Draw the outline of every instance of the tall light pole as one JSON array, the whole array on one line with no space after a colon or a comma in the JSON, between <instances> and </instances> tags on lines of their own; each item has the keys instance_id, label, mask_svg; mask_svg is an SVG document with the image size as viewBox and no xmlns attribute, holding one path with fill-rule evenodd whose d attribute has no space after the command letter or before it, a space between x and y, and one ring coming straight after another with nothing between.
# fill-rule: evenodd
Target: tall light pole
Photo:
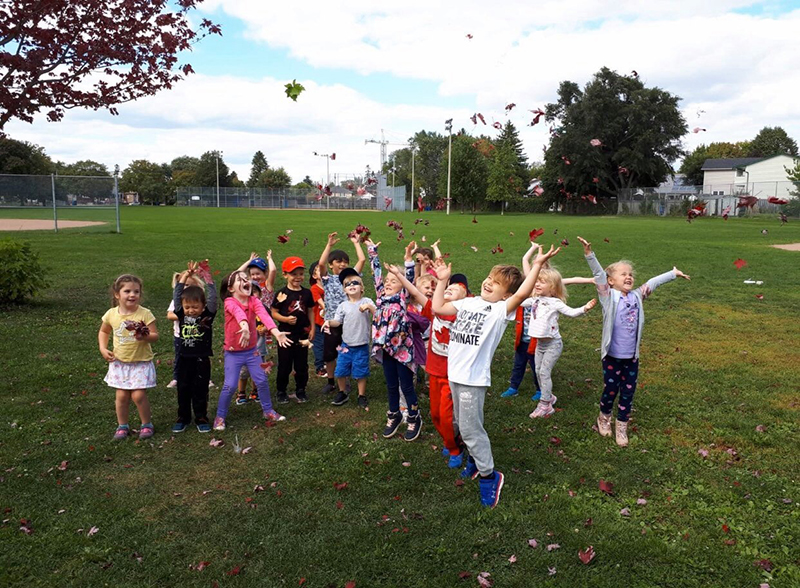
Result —
<instances>
[{"instance_id":1,"label":"tall light pole","mask_svg":"<svg viewBox=\"0 0 800 588\"><path fill-rule=\"evenodd\" d=\"M315 151L313 153L315 156L324 157L326 158L326 188L329 188L330 180L330 173L329 168L330 160L336 160L336 153L326 154L322 154ZM328 194L327 199L328 208L330 208L330 197Z\"/></svg>"},{"instance_id":2,"label":"tall light pole","mask_svg":"<svg viewBox=\"0 0 800 588\"><path fill-rule=\"evenodd\" d=\"M220 192L219 171L219 160L222 155L222 151L216 151L216 186L217 206L219 209L220 205Z\"/></svg>"},{"instance_id":3,"label":"tall light pole","mask_svg":"<svg viewBox=\"0 0 800 588\"><path fill-rule=\"evenodd\" d=\"M447 187L447 194L446 203L447 201L446 214L450 215L451 187L451 156L452 134L452 118L445 121L445 128L448 132L448 164Z\"/></svg>"},{"instance_id":4,"label":"tall light pole","mask_svg":"<svg viewBox=\"0 0 800 588\"><path fill-rule=\"evenodd\" d=\"M411 149L412 155L412 169L411 192L411 208L413 211L414 205L414 198L415 176L415 160L416 146L412 145Z\"/></svg>"}]
</instances>

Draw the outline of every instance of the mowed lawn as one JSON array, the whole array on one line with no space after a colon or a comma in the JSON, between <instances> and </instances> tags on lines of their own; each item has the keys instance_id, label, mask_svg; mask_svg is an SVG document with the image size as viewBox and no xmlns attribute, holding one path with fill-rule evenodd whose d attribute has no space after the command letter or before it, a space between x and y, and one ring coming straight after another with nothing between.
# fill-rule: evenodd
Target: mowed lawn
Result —
<instances>
[{"instance_id":1,"label":"mowed lawn","mask_svg":"<svg viewBox=\"0 0 800 588\"><path fill-rule=\"evenodd\" d=\"M48 288L31 306L1 308L0 337L3 413L0 422L0 545L0 586L282 586L333 587L478 586L478 573L488 572L495 586L690 587L800 587L800 424L800 253L774 249L770 244L800 242L800 222L781 227L776 218L700 220L532 215L468 215L226 210L139 207L122 210L122 235L113 234L113 211L68 211L69 218L110 221L108 227L1 235L31 241L41 257ZM401 263L403 245L385 222L402 221L406 239L440 239L456 270L467 274L475 291L494 263L519 263L531 228L545 227L544 244L570 240L554 261L565 276L589 276L577 235L590 239L602 264L625 258L634 261L638 282L676 266L693 277L664 285L647 301L640 378L627 450L592 431L601 389L599 306L588 317L560 320L565 349L554 373L558 412L546 420L532 422L531 381L527 375L519 397L501 400L512 362L513 324L508 329L494 360L485 416L497 467L507 475L501 501L494 511L480 507L476 482L459 483L458 472L447 468L423 393L423 434L415 443L381 439L387 401L381 369L375 364L368 386L369 413L351 403L336 409L319 392L325 380L311 377L309 404L277 406L289 421L266 428L256 405L232 406L225 434L202 435L192 428L175 437L169 433L176 414L175 392L164 388L171 377L172 333L164 314L171 297L170 277L190 259L207 258L223 275L256 251L272 250L277 261L298 254L309 264L320 255L328 231L345 235L359 222L371 227L383 260ZM115 426L114 393L104 384L105 366L97 348L97 333L113 278L128 271L144 279L144 304L158 317L158 388L150 392L157 435L148 442L111 442ZM568 301L578 307L595 295L593 286L573 286ZM591 545L597 557L585 566L577 554ZM221 355L214 358L213 381L222 384ZM215 322L215 348L221 349L222 313ZM237 435L240 445L254 447L246 456L233 451ZM599 490L600 479L614 484L611 496ZM288 244L280 245L276 236L292 229ZM0 216L24 217L27 211L0 211ZM220 388L214 388L209 403L213 415ZM225 440L224 447L210 447L212 435ZM739 257L748 263L739 271L733 264ZM352 244L342 243L354 263Z\"/></svg>"}]
</instances>

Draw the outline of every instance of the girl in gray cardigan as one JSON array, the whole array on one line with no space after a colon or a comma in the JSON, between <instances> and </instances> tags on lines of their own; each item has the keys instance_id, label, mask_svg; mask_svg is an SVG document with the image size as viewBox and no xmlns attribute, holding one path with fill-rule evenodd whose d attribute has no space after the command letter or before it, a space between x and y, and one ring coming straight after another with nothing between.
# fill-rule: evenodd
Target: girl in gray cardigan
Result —
<instances>
[{"instance_id":1,"label":"girl in gray cardigan","mask_svg":"<svg viewBox=\"0 0 800 588\"><path fill-rule=\"evenodd\" d=\"M628 445L627 426L637 382L639 351L644 321L643 301L658 287L678 277L690 280L689 276L674 267L670 271L653 278L634 290L634 273L631 263L623 260L610 265L604 270L593 253L589 242L578 236L584 248L585 256L594 277L603 316L603 327L601 347L604 388L600 403L600 411L597 421L598 430L602 436L611 436L611 417L614 401L618 396L618 405L615 431L617 444L624 447Z\"/></svg>"}]
</instances>

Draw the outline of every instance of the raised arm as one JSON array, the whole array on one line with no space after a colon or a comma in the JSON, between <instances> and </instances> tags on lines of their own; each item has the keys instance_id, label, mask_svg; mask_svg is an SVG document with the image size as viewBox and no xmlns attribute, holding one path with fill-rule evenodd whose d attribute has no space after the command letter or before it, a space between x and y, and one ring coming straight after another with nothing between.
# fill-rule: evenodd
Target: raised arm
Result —
<instances>
[{"instance_id":1,"label":"raised arm","mask_svg":"<svg viewBox=\"0 0 800 588\"><path fill-rule=\"evenodd\" d=\"M444 301L444 293L447 287L452 271L451 264L446 264L441 258L437 258L434 262L434 269L437 274L438 281L432 300L432 310L436 315L444 316L457 314L457 310L454 304Z\"/></svg>"},{"instance_id":2,"label":"raised arm","mask_svg":"<svg viewBox=\"0 0 800 588\"><path fill-rule=\"evenodd\" d=\"M272 256L272 250L268 250L267 253L268 268L268 272L266 282L267 291L274 292L274 285L277 274L277 268Z\"/></svg>"},{"instance_id":3,"label":"raised arm","mask_svg":"<svg viewBox=\"0 0 800 588\"><path fill-rule=\"evenodd\" d=\"M412 240L407 245L404 252L404 258L405 276L408 281L411 282L416 278L416 264L413 258L413 252L416 248L416 242Z\"/></svg>"},{"instance_id":4,"label":"raised arm","mask_svg":"<svg viewBox=\"0 0 800 588\"><path fill-rule=\"evenodd\" d=\"M207 284L207 292L206 294L207 298L206 302L206 306L210 312L216 314L218 307L218 295L216 285L212 278Z\"/></svg>"},{"instance_id":5,"label":"raised arm","mask_svg":"<svg viewBox=\"0 0 800 588\"><path fill-rule=\"evenodd\" d=\"M522 257L522 261L523 275L527 277L531 270L530 258L534 252L541 251L541 245L531 241L531 246Z\"/></svg>"},{"instance_id":6,"label":"raised arm","mask_svg":"<svg viewBox=\"0 0 800 588\"><path fill-rule=\"evenodd\" d=\"M247 268L252 260L257 258L260 255L256 252L251 252L249 259L247 260L241 265L237 268L236 272L241 272L246 271Z\"/></svg>"},{"instance_id":7,"label":"raised arm","mask_svg":"<svg viewBox=\"0 0 800 588\"><path fill-rule=\"evenodd\" d=\"M539 252L535 260L530 272L516 292L506 300L506 310L507 314L515 312L522 302L530 296L533 291L540 270L545 262L554 256L560 251L560 247L554 250L552 244L549 251L545 253Z\"/></svg>"},{"instance_id":8,"label":"raised arm","mask_svg":"<svg viewBox=\"0 0 800 588\"><path fill-rule=\"evenodd\" d=\"M599 296L609 296L609 288L607 284L607 276L604 269L600 264L591 248L591 243L579 236L577 237L583 246L586 260L593 274L595 283Z\"/></svg>"},{"instance_id":9,"label":"raised arm","mask_svg":"<svg viewBox=\"0 0 800 588\"><path fill-rule=\"evenodd\" d=\"M431 247L434 252L434 259L436 259L443 258L442 254L439 248L440 239L437 239L431 246Z\"/></svg>"},{"instance_id":10,"label":"raised arm","mask_svg":"<svg viewBox=\"0 0 800 588\"><path fill-rule=\"evenodd\" d=\"M359 236L355 236L350 238L350 239L354 246L357 256L357 260L353 268L360 274L362 273L366 260L360 240Z\"/></svg>"},{"instance_id":11,"label":"raised arm","mask_svg":"<svg viewBox=\"0 0 800 588\"><path fill-rule=\"evenodd\" d=\"M595 277L588 278L582 277L573 277L571 278L563 278L561 282L565 285L586 284L595 284Z\"/></svg>"},{"instance_id":12,"label":"raised arm","mask_svg":"<svg viewBox=\"0 0 800 588\"><path fill-rule=\"evenodd\" d=\"M381 266L378 254L378 247L380 243L379 241L376 245L370 238L366 242L371 268L373 273L376 295L380 298L383 294L383 286Z\"/></svg>"},{"instance_id":13,"label":"raised arm","mask_svg":"<svg viewBox=\"0 0 800 588\"><path fill-rule=\"evenodd\" d=\"M560 301L560 304L557 304L556 308L559 313L569 317L575 318L584 314L593 308L598 301L594 298L581 307L575 308L571 307Z\"/></svg>"},{"instance_id":14,"label":"raised arm","mask_svg":"<svg viewBox=\"0 0 800 588\"><path fill-rule=\"evenodd\" d=\"M394 265L386 264L386 269L398 278L415 303L419 304L424 307L428 300L426 296L415 287L414 284L409 281L402 269Z\"/></svg>"},{"instance_id":15,"label":"raised arm","mask_svg":"<svg viewBox=\"0 0 800 588\"><path fill-rule=\"evenodd\" d=\"M686 275L675 267L670 271L649 279L646 283L639 287L643 300L650 296L655 289L662 285L679 277L690 280L690 276Z\"/></svg>"},{"instance_id":16,"label":"raised arm","mask_svg":"<svg viewBox=\"0 0 800 588\"><path fill-rule=\"evenodd\" d=\"M328 235L328 239L325 247L320 257L318 264L319 269L320 277L326 276L328 272L327 268L328 266L328 257L330 253L331 249L334 244L338 242L337 232L333 232Z\"/></svg>"}]
</instances>

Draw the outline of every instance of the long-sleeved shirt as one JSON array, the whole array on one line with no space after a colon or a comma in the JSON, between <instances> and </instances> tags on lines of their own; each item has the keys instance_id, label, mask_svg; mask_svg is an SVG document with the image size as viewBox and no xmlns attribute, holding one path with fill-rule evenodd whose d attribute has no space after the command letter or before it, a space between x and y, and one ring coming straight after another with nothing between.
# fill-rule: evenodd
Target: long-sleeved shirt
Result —
<instances>
[{"instance_id":1,"label":"long-sleeved shirt","mask_svg":"<svg viewBox=\"0 0 800 588\"><path fill-rule=\"evenodd\" d=\"M572 317L582 316L586 312L584 308L571 308L560 299L555 297L540 297L527 298L521 305L530 309L530 320L527 326L527 333L529 337L538 339L549 338L560 338L559 325L559 315L563 314Z\"/></svg>"},{"instance_id":2,"label":"long-sleeved shirt","mask_svg":"<svg viewBox=\"0 0 800 588\"><path fill-rule=\"evenodd\" d=\"M214 282L208 284L206 304L201 314L197 317L186 316L183 310L181 299L185 284L178 282L173 290L173 300L174 312L178 318L177 324L179 332L178 336L179 342L178 354L182 357L207 357L213 355L212 343L213 321L217 311L217 291Z\"/></svg>"},{"instance_id":3,"label":"long-sleeved shirt","mask_svg":"<svg viewBox=\"0 0 800 588\"><path fill-rule=\"evenodd\" d=\"M249 297L246 304L240 303L233 295L224 300L225 318L224 332L225 336L224 347L226 351L240 351L253 349L256 345L257 340L256 323L255 319L257 315L268 331L277 328L276 324L261 302L259 298L253 296ZM248 343L244 346L240 345L240 329L239 322L245 321L249 324L250 336Z\"/></svg>"}]
</instances>

